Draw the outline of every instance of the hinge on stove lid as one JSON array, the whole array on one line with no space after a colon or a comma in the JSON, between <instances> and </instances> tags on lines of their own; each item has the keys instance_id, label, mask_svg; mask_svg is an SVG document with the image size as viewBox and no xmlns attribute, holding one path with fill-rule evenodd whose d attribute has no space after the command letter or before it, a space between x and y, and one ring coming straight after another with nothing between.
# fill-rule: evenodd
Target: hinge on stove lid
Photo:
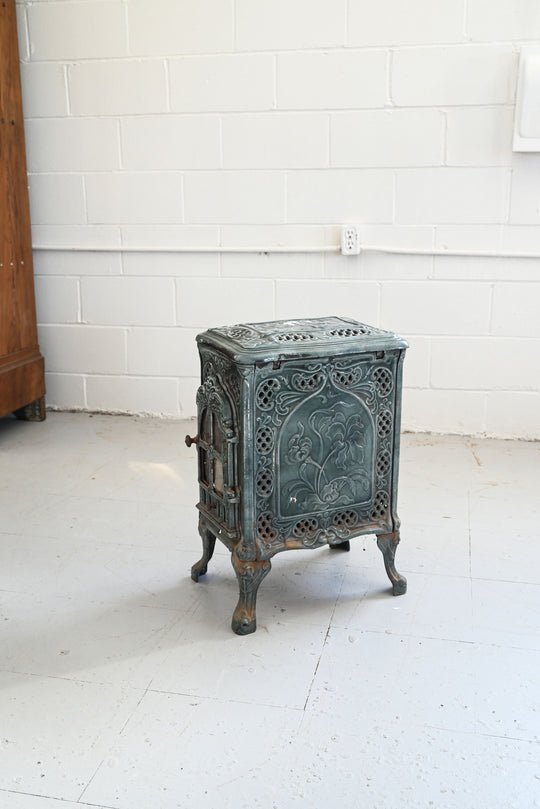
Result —
<instances>
[{"instance_id":1,"label":"hinge on stove lid","mask_svg":"<svg viewBox=\"0 0 540 809\"><path fill-rule=\"evenodd\" d=\"M235 504L240 502L240 494L239 490L232 488L228 488L225 493L226 499L229 504Z\"/></svg>"}]
</instances>

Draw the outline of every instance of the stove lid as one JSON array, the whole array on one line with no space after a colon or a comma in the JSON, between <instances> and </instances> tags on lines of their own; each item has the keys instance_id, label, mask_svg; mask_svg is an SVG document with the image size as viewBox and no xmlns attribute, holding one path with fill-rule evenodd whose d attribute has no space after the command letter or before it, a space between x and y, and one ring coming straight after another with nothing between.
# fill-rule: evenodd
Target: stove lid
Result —
<instances>
[{"instance_id":1,"label":"stove lid","mask_svg":"<svg viewBox=\"0 0 540 809\"><path fill-rule=\"evenodd\" d=\"M197 336L198 345L207 344L220 349L240 363L249 364L256 362L281 360L287 358L295 358L336 355L386 350L403 349L408 347L407 341L391 332L364 324L347 317L330 316L321 318L276 321L240 324L213 328Z\"/></svg>"}]
</instances>

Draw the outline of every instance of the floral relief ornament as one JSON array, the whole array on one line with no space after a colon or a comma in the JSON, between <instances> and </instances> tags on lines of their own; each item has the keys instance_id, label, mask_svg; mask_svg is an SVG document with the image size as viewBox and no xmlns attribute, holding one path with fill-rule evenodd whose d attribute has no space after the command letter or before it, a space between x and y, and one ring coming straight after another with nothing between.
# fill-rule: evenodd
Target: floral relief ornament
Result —
<instances>
[{"instance_id":1,"label":"floral relief ornament","mask_svg":"<svg viewBox=\"0 0 540 809\"><path fill-rule=\"evenodd\" d=\"M297 431L288 441L287 460L298 467L299 479L290 485L287 492L290 502L297 503L303 508L351 504L363 498L370 488L370 476L361 468L365 458L365 436L366 428L361 416L356 413L347 417L345 413L333 410L320 410L311 414L308 420L311 431L307 431L302 421L297 421Z\"/></svg>"}]
</instances>

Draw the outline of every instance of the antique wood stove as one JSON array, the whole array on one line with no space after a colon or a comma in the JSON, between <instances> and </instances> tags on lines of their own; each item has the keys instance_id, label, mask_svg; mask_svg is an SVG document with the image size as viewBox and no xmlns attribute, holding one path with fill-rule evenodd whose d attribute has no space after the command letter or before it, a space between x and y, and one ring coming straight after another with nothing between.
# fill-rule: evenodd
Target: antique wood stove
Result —
<instances>
[{"instance_id":1,"label":"antique wood stove","mask_svg":"<svg viewBox=\"0 0 540 809\"><path fill-rule=\"evenodd\" d=\"M197 336L201 365L202 383L197 394L198 436L186 439L187 446L197 443L200 501L197 506L204 554L190 571L194 582L205 573L218 537L230 550L241 593L232 620L233 631L246 635L256 630L256 598L259 585L270 570L272 557L283 550L316 548L324 544L349 550L350 537L375 533L395 595L406 593L406 579L395 570L394 557L399 538L399 520L396 512L400 427L402 365L408 342L394 334L340 316L314 319L247 324L211 329Z\"/></svg>"}]
</instances>

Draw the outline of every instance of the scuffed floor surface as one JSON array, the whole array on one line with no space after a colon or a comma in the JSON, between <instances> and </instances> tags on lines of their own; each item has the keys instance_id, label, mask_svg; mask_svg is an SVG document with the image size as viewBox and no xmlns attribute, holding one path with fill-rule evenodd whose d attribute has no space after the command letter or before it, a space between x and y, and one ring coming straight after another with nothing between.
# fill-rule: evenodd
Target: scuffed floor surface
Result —
<instances>
[{"instance_id":1,"label":"scuffed floor surface","mask_svg":"<svg viewBox=\"0 0 540 809\"><path fill-rule=\"evenodd\" d=\"M242 639L231 632L230 621L238 589L226 548L219 546L206 576L196 585L188 575L201 550L194 505L197 497L195 452L182 443L195 424L53 412L42 425L0 419L0 631L0 806L10 809L72 809L89 806L110 809L290 809L529 809L540 806L540 451L539 444L418 435L403 437L400 495L402 541L395 561L410 585L407 596L393 598L374 537L353 539L351 553L323 549L281 554L258 592L258 632Z\"/></svg>"}]
</instances>

